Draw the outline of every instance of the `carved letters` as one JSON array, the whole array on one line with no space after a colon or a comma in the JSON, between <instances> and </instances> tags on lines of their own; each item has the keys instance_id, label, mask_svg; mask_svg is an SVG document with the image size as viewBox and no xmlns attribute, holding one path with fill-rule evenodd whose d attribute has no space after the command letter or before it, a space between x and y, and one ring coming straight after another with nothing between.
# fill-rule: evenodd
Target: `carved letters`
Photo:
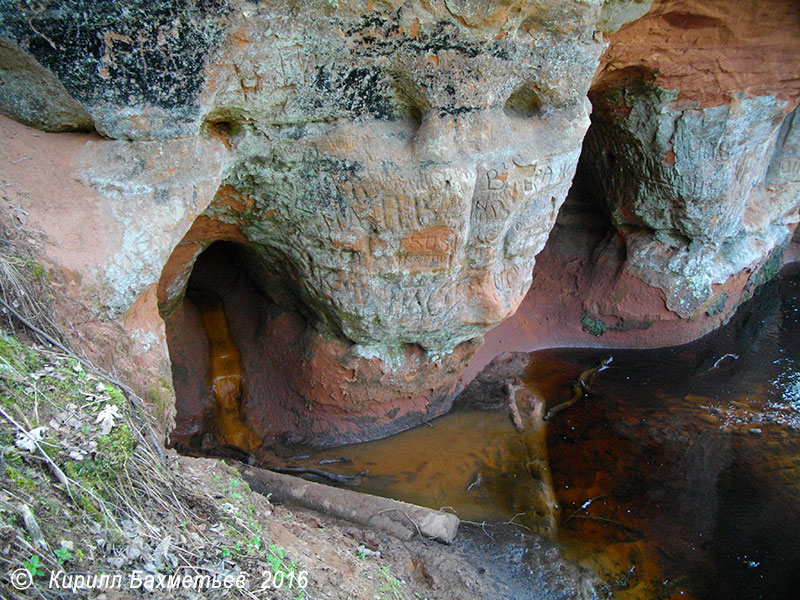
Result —
<instances>
[{"instance_id":1,"label":"carved letters","mask_svg":"<svg viewBox=\"0 0 800 600\"><path fill-rule=\"evenodd\" d=\"M777 170L780 177L792 180L796 180L800 179L800 157L784 157L778 164L778 168Z\"/></svg>"},{"instance_id":2,"label":"carved letters","mask_svg":"<svg viewBox=\"0 0 800 600\"><path fill-rule=\"evenodd\" d=\"M449 256L455 252L456 235L449 227L438 226L415 232L401 240L401 250L409 254L426 255L440 255Z\"/></svg>"},{"instance_id":3,"label":"carved letters","mask_svg":"<svg viewBox=\"0 0 800 600\"><path fill-rule=\"evenodd\" d=\"M456 249L457 236L449 227L441 226L435 226L411 234L401 239L401 250L404 254L404 267L414 270L444 268L451 266Z\"/></svg>"}]
</instances>

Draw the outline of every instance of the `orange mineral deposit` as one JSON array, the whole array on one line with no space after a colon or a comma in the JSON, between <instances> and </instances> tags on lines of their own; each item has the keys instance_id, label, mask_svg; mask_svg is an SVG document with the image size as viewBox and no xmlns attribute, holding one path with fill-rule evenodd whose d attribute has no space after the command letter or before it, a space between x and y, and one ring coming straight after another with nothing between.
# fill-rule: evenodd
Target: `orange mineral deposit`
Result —
<instances>
[{"instance_id":1,"label":"orange mineral deposit","mask_svg":"<svg viewBox=\"0 0 800 600\"><path fill-rule=\"evenodd\" d=\"M191 290L186 293L199 309L209 343L209 376L218 412L219 426L225 443L250 452L261 444L261 439L245 424L241 414L241 400L243 393L243 378L239 351L231 338L222 300L217 294L203 290Z\"/></svg>"}]
</instances>

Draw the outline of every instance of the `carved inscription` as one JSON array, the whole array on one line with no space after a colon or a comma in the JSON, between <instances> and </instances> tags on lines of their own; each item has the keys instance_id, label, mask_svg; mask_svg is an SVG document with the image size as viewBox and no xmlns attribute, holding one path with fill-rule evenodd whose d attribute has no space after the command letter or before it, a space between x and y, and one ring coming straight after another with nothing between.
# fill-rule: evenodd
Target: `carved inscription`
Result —
<instances>
[{"instance_id":1,"label":"carved inscription","mask_svg":"<svg viewBox=\"0 0 800 600\"><path fill-rule=\"evenodd\" d=\"M428 255L444 255L449 256L455 251L456 235L449 227L437 226L415 232L401 240L401 250L409 254Z\"/></svg>"},{"instance_id":2,"label":"carved inscription","mask_svg":"<svg viewBox=\"0 0 800 600\"><path fill-rule=\"evenodd\" d=\"M514 290L515 286L519 279L520 271L516 265L511 265L509 268L495 276L495 284L497 289L503 291L510 290Z\"/></svg>"},{"instance_id":3,"label":"carved inscription","mask_svg":"<svg viewBox=\"0 0 800 600\"><path fill-rule=\"evenodd\" d=\"M527 194L530 193L536 193L550 186L553 182L553 170L550 165L540 166L535 164L531 166L533 173L525 177L523 181L523 192ZM561 178L565 177L565 173L560 173ZM562 165L563 172L565 165Z\"/></svg>"},{"instance_id":4,"label":"carved inscription","mask_svg":"<svg viewBox=\"0 0 800 600\"><path fill-rule=\"evenodd\" d=\"M781 160L778 165L778 173L781 177L792 180L796 180L800 179L800 157L786 157Z\"/></svg>"},{"instance_id":5,"label":"carved inscription","mask_svg":"<svg viewBox=\"0 0 800 600\"><path fill-rule=\"evenodd\" d=\"M482 192L475 195L472 214L473 224L473 238L483 244L490 244L495 242L503 232L508 219L516 212L519 205L540 192L553 186L566 179L574 165L570 160L564 160L554 166L550 164L526 163L515 157L514 166L510 172L504 163L500 165L487 168L484 174L486 185Z\"/></svg>"},{"instance_id":6,"label":"carved inscription","mask_svg":"<svg viewBox=\"0 0 800 600\"><path fill-rule=\"evenodd\" d=\"M456 287L449 284L444 286L437 286L430 292L426 306L430 315L435 318L443 318L451 314L458 315L463 309L463 299L460 295L460 290Z\"/></svg>"},{"instance_id":7,"label":"carved inscription","mask_svg":"<svg viewBox=\"0 0 800 600\"><path fill-rule=\"evenodd\" d=\"M540 247L546 240L557 214L557 198L545 196L538 197L531 201L523 212L517 216L507 231L504 244L505 255L510 258L530 254L532 249L534 254L540 251ZM548 207L552 207L550 211L546 211Z\"/></svg>"},{"instance_id":8,"label":"carved inscription","mask_svg":"<svg viewBox=\"0 0 800 600\"><path fill-rule=\"evenodd\" d=\"M510 210L503 198L497 198L485 197L485 198L476 198L474 215L476 224L486 224L495 221L504 221L510 214Z\"/></svg>"},{"instance_id":9,"label":"carved inscription","mask_svg":"<svg viewBox=\"0 0 800 600\"><path fill-rule=\"evenodd\" d=\"M459 170L451 171L444 170L433 172L421 172L416 180L401 179L390 173L364 177L356 177L349 175L325 174L320 177L316 186L316 197L327 200L329 213L334 209L337 213L325 215L325 222L330 234L350 232L355 228L363 230L370 229L374 232L393 232L398 234L429 228L437 222L457 222L463 218L464 210L462 203L472 190L472 181L465 181L464 172Z\"/></svg>"},{"instance_id":10,"label":"carved inscription","mask_svg":"<svg viewBox=\"0 0 800 600\"><path fill-rule=\"evenodd\" d=\"M498 191L504 189L507 183L508 173L505 164L502 165L502 170L492 168L488 170L486 175L487 179L487 189L494 191Z\"/></svg>"},{"instance_id":11,"label":"carved inscription","mask_svg":"<svg viewBox=\"0 0 800 600\"><path fill-rule=\"evenodd\" d=\"M408 235L401 240L401 250L404 254L404 266L413 270L443 268L449 266L455 253L457 241L457 235L447 226L434 226Z\"/></svg>"}]
</instances>

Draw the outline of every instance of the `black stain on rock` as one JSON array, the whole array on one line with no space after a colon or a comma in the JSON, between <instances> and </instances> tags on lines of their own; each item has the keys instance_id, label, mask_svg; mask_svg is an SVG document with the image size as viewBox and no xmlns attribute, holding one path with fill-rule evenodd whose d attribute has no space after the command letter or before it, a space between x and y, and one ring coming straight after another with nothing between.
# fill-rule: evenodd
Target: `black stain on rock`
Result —
<instances>
[{"instance_id":1,"label":"black stain on rock","mask_svg":"<svg viewBox=\"0 0 800 600\"><path fill-rule=\"evenodd\" d=\"M353 67L319 66L314 81L316 87L319 91L328 95L338 109L357 114L365 114L378 119L394 119L397 112L397 103L392 101L392 93L391 84L381 70L377 68Z\"/></svg>"},{"instance_id":2,"label":"black stain on rock","mask_svg":"<svg viewBox=\"0 0 800 600\"><path fill-rule=\"evenodd\" d=\"M228 11L227 0L156 0L126 0L118 2L91 0L40 0L36 2L16 2L12 0L0 0L0 37L13 41L56 75L73 97L89 107L104 104L124 106L147 104L189 115L195 108L196 98L203 84L203 70L208 56L224 39L224 17Z\"/></svg>"}]
</instances>

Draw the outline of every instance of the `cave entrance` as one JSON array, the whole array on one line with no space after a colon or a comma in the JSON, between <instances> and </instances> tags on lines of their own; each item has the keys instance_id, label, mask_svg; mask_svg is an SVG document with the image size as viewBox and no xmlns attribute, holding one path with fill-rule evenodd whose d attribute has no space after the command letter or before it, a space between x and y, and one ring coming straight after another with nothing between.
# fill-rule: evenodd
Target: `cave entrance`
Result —
<instances>
[{"instance_id":1,"label":"cave entrance","mask_svg":"<svg viewBox=\"0 0 800 600\"><path fill-rule=\"evenodd\" d=\"M298 427L295 406L297 400L290 383L300 375L296 371L302 353L299 348L307 323L299 314L279 309L253 281L250 250L246 244L218 241L208 246L196 259L181 298L164 317L175 391L175 426L169 437L169 446L188 453L216 453L227 446L250 452L260 445L269 446Z\"/></svg>"}]
</instances>

